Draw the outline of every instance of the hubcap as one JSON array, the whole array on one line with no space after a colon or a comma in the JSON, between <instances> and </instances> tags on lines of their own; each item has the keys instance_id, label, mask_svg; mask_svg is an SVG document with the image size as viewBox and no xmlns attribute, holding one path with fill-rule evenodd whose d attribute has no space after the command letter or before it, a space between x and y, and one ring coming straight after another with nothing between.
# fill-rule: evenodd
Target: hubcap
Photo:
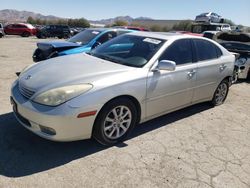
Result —
<instances>
[{"instance_id":1,"label":"hubcap","mask_svg":"<svg viewBox=\"0 0 250 188\"><path fill-rule=\"evenodd\" d=\"M228 89L226 84L224 83L223 83L219 85L216 92L215 96L215 100L217 104L219 104L223 103L223 102L225 99L227 92Z\"/></svg>"},{"instance_id":2,"label":"hubcap","mask_svg":"<svg viewBox=\"0 0 250 188\"><path fill-rule=\"evenodd\" d=\"M132 116L132 114L129 108L125 106L117 106L110 111L106 117L104 123L104 134L110 139L117 139L121 137L126 133L129 128L131 124Z\"/></svg>"}]
</instances>

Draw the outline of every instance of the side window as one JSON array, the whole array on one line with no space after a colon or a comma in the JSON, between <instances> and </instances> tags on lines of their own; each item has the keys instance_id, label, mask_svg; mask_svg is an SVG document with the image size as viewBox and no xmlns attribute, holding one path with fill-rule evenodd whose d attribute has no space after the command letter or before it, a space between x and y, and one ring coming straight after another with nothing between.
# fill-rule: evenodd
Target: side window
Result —
<instances>
[{"instance_id":1,"label":"side window","mask_svg":"<svg viewBox=\"0 0 250 188\"><path fill-rule=\"evenodd\" d=\"M28 28L24 25L18 25L18 28L23 28L21 29L26 28Z\"/></svg>"},{"instance_id":2,"label":"side window","mask_svg":"<svg viewBox=\"0 0 250 188\"><path fill-rule=\"evenodd\" d=\"M18 25L14 24L10 26L12 27L10 28L18 28Z\"/></svg>"},{"instance_id":3,"label":"side window","mask_svg":"<svg viewBox=\"0 0 250 188\"><path fill-rule=\"evenodd\" d=\"M101 43L101 44L104 43L109 40L117 36L116 32L111 31L113 32L108 32L102 35L97 41Z\"/></svg>"},{"instance_id":4,"label":"side window","mask_svg":"<svg viewBox=\"0 0 250 188\"><path fill-rule=\"evenodd\" d=\"M167 48L163 53L159 59L159 61L164 60L169 60L173 61L178 65L189 63L192 63L192 48L191 41L188 39L181 39L176 41Z\"/></svg>"},{"instance_id":5,"label":"side window","mask_svg":"<svg viewBox=\"0 0 250 188\"><path fill-rule=\"evenodd\" d=\"M217 55L218 58L222 56L223 55L221 49L218 47L214 45L216 49Z\"/></svg>"},{"instance_id":6,"label":"side window","mask_svg":"<svg viewBox=\"0 0 250 188\"><path fill-rule=\"evenodd\" d=\"M208 41L199 39L194 39L194 44L196 48L197 60L200 61L215 59L218 57L217 54L218 53L215 45L212 43Z\"/></svg>"}]
</instances>

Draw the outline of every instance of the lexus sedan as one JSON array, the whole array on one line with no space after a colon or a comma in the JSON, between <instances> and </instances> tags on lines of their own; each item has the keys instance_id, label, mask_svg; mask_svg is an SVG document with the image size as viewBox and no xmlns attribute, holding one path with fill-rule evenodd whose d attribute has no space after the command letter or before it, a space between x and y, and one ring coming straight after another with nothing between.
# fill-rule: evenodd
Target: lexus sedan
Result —
<instances>
[{"instance_id":1,"label":"lexus sedan","mask_svg":"<svg viewBox=\"0 0 250 188\"><path fill-rule=\"evenodd\" d=\"M229 89L229 84L233 73L235 57L223 47L209 39L194 36L179 34L163 34L147 32L136 32L122 35L109 41L87 54L83 53L50 59L26 68L12 85L11 94L11 101L16 118L25 128L46 139L57 141L69 141L94 138L103 145L112 145L123 140L131 132L135 125L165 114L200 102L209 101L214 105L221 105L226 99Z\"/></svg>"},{"instance_id":2,"label":"lexus sedan","mask_svg":"<svg viewBox=\"0 0 250 188\"><path fill-rule=\"evenodd\" d=\"M66 55L79 53L88 52L93 49L111 39L115 37L125 33L132 32L131 30L122 29L106 28L89 28L77 34L71 38L67 41L59 41L41 42L37 43L37 47L38 47L35 51L33 55L33 61L36 62L56 57Z\"/></svg>"},{"instance_id":3,"label":"lexus sedan","mask_svg":"<svg viewBox=\"0 0 250 188\"><path fill-rule=\"evenodd\" d=\"M221 16L217 14L212 12L207 12L209 13L203 13L197 16L196 15L195 21L198 22L210 22L219 23L223 23L224 21L224 20Z\"/></svg>"}]
</instances>

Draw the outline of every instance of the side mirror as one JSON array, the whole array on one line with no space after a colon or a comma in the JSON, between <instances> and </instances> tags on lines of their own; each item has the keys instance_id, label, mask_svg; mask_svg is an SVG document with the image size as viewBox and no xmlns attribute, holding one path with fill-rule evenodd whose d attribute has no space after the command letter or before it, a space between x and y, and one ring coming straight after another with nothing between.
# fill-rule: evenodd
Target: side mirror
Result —
<instances>
[{"instance_id":1,"label":"side mirror","mask_svg":"<svg viewBox=\"0 0 250 188\"><path fill-rule=\"evenodd\" d=\"M176 63L174 61L166 60L161 60L158 64L157 68L155 69L161 70L174 71L176 68Z\"/></svg>"},{"instance_id":2,"label":"side mirror","mask_svg":"<svg viewBox=\"0 0 250 188\"><path fill-rule=\"evenodd\" d=\"M91 48L91 49L95 49L97 47L101 45L101 43L97 41L96 41Z\"/></svg>"}]
</instances>

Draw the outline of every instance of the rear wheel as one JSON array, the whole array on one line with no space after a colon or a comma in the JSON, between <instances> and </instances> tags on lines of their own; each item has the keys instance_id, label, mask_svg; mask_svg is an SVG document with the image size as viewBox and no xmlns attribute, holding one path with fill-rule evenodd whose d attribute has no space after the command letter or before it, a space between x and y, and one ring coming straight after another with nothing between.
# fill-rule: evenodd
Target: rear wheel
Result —
<instances>
[{"instance_id":1,"label":"rear wheel","mask_svg":"<svg viewBox=\"0 0 250 188\"><path fill-rule=\"evenodd\" d=\"M134 103L128 99L124 98L118 98L106 104L100 112L97 117L94 125L93 136L98 142L104 145L112 145L117 143L125 139L128 134L130 133L136 124L137 120L137 111L136 107Z\"/></svg>"},{"instance_id":2,"label":"rear wheel","mask_svg":"<svg viewBox=\"0 0 250 188\"><path fill-rule=\"evenodd\" d=\"M29 37L31 34L28 32L24 32L24 34L23 32L21 36L24 37Z\"/></svg>"},{"instance_id":3,"label":"rear wheel","mask_svg":"<svg viewBox=\"0 0 250 188\"><path fill-rule=\"evenodd\" d=\"M225 79L225 80L222 81L219 85L215 91L213 98L211 102L213 106L217 106L223 104L226 99L229 89L229 81Z\"/></svg>"}]
</instances>

